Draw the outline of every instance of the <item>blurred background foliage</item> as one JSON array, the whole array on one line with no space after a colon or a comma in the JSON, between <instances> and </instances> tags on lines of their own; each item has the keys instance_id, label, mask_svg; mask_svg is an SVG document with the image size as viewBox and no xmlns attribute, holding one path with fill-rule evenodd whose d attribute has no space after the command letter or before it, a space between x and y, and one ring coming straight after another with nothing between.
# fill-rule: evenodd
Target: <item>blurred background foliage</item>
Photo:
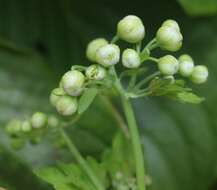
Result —
<instances>
[{"instance_id":1,"label":"blurred background foliage","mask_svg":"<svg viewBox=\"0 0 217 190\"><path fill-rule=\"evenodd\" d=\"M208 83L195 89L207 99L200 106L184 105L169 101L162 98L142 99L135 102L136 115L142 132L145 148L148 173L152 178L152 184L148 189L153 190L194 190L211 190L217 189L217 111L216 105L217 101L216 75L217 45L217 0L211 0L136 0L132 1L122 0L117 1L113 0L24 0L0 0L0 121L1 127L0 144L0 186L8 187L9 190L46 190L50 188L38 180L32 173L32 169L54 163L57 159L67 159L67 153L63 151L57 151L46 141L37 147L28 146L23 150L15 152L9 148L8 141L3 132L4 125L10 118L25 118L35 111L39 110L53 112L48 103L48 98L50 90L55 87L61 75L74 64L88 64L85 55L85 46L91 39L101 36L110 38L114 35L117 22L124 16L130 14L136 14L143 19L147 31L146 42L154 36L157 29L166 18L173 18L180 23L184 37L184 45L182 52L190 53L195 59L196 64L206 64L210 71L210 78ZM117 127L112 115L103 103L95 100L95 103L76 126L70 129L73 138L84 155L91 154L98 157L102 150L110 145L111 139Z\"/></svg>"}]
</instances>

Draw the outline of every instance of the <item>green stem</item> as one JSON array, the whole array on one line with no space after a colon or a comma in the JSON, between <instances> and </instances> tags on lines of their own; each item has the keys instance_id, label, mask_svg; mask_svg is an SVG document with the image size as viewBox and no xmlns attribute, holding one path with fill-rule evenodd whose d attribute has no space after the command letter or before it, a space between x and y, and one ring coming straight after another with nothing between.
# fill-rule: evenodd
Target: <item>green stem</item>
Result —
<instances>
[{"instance_id":1,"label":"green stem","mask_svg":"<svg viewBox=\"0 0 217 190\"><path fill-rule=\"evenodd\" d=\"M134 87L134 90L138 90L140 88L145 84L151 80L152 79L160 75L160 72L158 71L156 72L155 72L141 81Z\"/></svg>"},{"instance_id":2,"label":"green stem","mask_svg":"<svg viewBox=\"0 0 217 190\"><path fill-rule=\"evenodd\" d=\"M137 190L146 190L145 181L145 170L144 159L141 142L140 143L140 138L137 125L134 114L133 109L130 102L128 98L126 97L125 92L117 76L117 74L114 67L111 67L111 71L115 77L116 78L115 85L116 89L117 89L121 96L122 104L126 118L128 125L131 137L134 155L134 157L136 164L136 168L137 186Z\"/></svg>"},{"instance_id":3,"label":"green stem","mask_svg":"<svg viewBox=\"0 0 217 190\"><path fill-rule=\"evenodd\" d=\"M89 166L85 160L79 152L76 147L68 136L63 129L60 129L60 133L66 144L73 155L76 159L81 168L85 171L89 178L90 178L97 189L98 190L105 190L103 186L95 174Z\"/></svg>"},{"instance_id":4,"label":"green stem","mask_svg":"<svg viewBox=\"0 0 217 190\"><path fill-rule=\"evenodd\" d=\"M142 147L140 140L139 134L135 117L132 106L128 98L122 96L122 101L123 107L127 121L129 128L131 136L134 153L135 160L136 164L136 170L137 184L138 190L144 190L146 189L145 182L145 171L144 158L143 154Z\"/></svg>"},{"instance_id":5,"label":"green stem","mask_svg":"<svg viewBox=\"0 0 217 190\"><path fill-rule=\"evenodd\" d=\"M101 99L105 104L107 108L111 113L116 120L118 124L118 125L122 131L125 136L125 137L129 139L130 137L129 133L128 128L126 125L124 120L121 115L118 111L113 104L110 99L104 96L100 96Z\"/></svg>"}]
</instances>

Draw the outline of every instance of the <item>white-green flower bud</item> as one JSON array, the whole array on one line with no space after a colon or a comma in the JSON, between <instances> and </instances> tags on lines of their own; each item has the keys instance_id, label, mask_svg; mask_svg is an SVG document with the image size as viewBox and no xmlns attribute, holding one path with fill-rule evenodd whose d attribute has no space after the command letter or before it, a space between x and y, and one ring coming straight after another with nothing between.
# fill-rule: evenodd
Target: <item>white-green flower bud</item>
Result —
<instances>
[{"instance_id":1,"label":"white-green flower bud","mask_svg":"<svg viewBox=\"0 0 217 190\"><path fill-rule=\"evenodd\" d=\"M6 132L10 135L17 135L17 133L19 133L21 129L21 122L19 120L13 119L15 120L11 120L7 125L6 128Z\"/></svg>"},{"instance_id":2,"label":"white-green flower bud","mask_svg":"<svg viewBox=\"0 0 217 190\"><path fill-rule=\"evenodd\" d=\"M162 25L162 26L166 26L171 27L175 29L180 32L180 28L178 24L175 20L169 19L165 21L164 21Z\"/></svg>"},{"instance_id":3,"label":"white-green flower bud","mask_svg":"<svg viewBox=\"0 0 217 190\"><path fill-rule=\"evenodd\" d=\"M48 119L48 126L50 127L54 127L52 128L58 127L59 121L55 116L49 116Z\"/></svg>"},{"instance_id":4,"label":"white-green flower bud","mask_svg":"<svg viewBox=\"0 0 217 190\"><path fill-rule=\"evenodd\" d=\"M178 60L173 56L171 55L167 55L162 57L158 60L158 67L160 72L164 75L174 75L176 72L177 74L177 72L179 68L179 64Z\"/></svg>"},{"instance_id":5,"label":"white-green flower bud","mask_svg":"<svg viewBox=\"0 0 217 190\"><path fill-rule=\"evenodd\" d=\"M56 104L56 103L61 96L65 95L65 93L63 89L61 88L57 88L53 89L50 95L50 102L54 107Z\"/></svg>"},{"instance_id":6,"label":"white-green flower bud","mask_svg":"<svg viewBox=\"0 0 217 190\"><path fill-rule=\"evenodd\" d=\"M145 36L145 28L140 18L136 16L132 15L130 15L123 18L123 19L119 21L117 28L117 33L118 37L130 43L137 43L141 41L142 41Z\"/></svg>"},{"instance_id":7,"label":"white-green flower bud","mask_svg":"<svg viewBox=\"0 0 217 190\"><path fill-rule=\"evenodd\" d=\"M108 44L108 41L106 39L102 38L98 38L94 40L89 43L86 50L86 55L89 60L95 62L96 60L96 53L99 48Z\"/></svg>"},{"instance_id":8,"label":"white-green flower bud","mask_svg":"<svg viewBox=\"0 0 217 190\"><path fill-rule=\"evenodd\" d=\"M207 81L208 75L209 75L207 67L202 65L197 65L199 66L195 66L192 73L190 77L191 81L197 84L201 84Z\"/></svg>"},{"instance_id":9,"label":"white-green flower bud","mask_svg":"<svg viewBox=\"0 0 217 190\"><path fill-rule=\"evenodd\" d=\"M141 63L139 54L133 49L128 49L124 50L124 51L122 55L122 63L125 67L130 68L137 68L139 67Z\"/></svg>"},{"instance_id":10,"label":"white-green flower bud","mask_svg":"<svg viewBox=\"0 0 217 190\"><path fill-rule=\"evenodd\" d=\"M120 59L120 50L118 46L114 44L109 44L104 46L100 48L99 48L96 54L96 62L106 67L108 67L114 65L118 63Z\"/></svg>"},{"instance_id":11,"label":"white-green flower bud","mask_svg":"<svg viewBox=\"0 0 217 190\"><path fill-rule=\"evenodd\" d=\"M33 114L31 118L31 124L33 128L41 128L46 126L47 124L47 118L46 114L45 114L41 112L37 112Z\"/></svg>"},{"instance_id":12,"label":"white-green flower bud","mask_svg":"<svg viewBox=\"0 0 217 190\"><path fill-rule=\"evenodd\" d=\"M78 107L78 103L76 98L74 97L67 96L63 96L57 101L56 108L59 114L63 115L64 116L69 116L73 114L77 111Z\"/></svg>"},{"instance_id":13,"label":"white-green flower bud","mask_svg":"<svg viewBox=\"0 0 217 190\"><path fill-rule=\"evenodd\" d=\"M188 77L192 74L194 67L194 62L193 60L189 55L185 54L183 56L182 54L179 58L179 73L184 77Z\"/></svg>"},{"instance_id":14,"label":"white-green flower bud","mask_svg":"<svg viewBox=\"0 0 217 190\"><path fill-rule=\"evenodd\" d=\"M30 122L26 120L27 121L23 121L21 125L21 131L25 133L27 133L31 131L32 127Z\"/></svg>"},{"instance_id":15,"label":"white-green flower bud","mask_svg":"<svg viewBox=\"0 0 217 190\"><path fill-rule=\"evenodd\" d=\"M181 48L183 39L182 34L173 27L167 26L161 26L157 32L156 37L157 42L159 47L164 50L172 51L176 51L180 49Z\"/></svg>"},{"instance_id":16,"label":"white-green flower bud","mask_svg":"<svg viewBox=\"0 0 217 190\"><path fill-rule=\"evenodd\" d=\"M89 66L86 70L85 74L88 79L93 80L102 80L104 79L106 75L106 71L105 68L104 68L99 65L94 64L94 65Z\"/></svg>"},{"instance_id":17,"label":"white-green flower bud","mask_svg":"<svg viewBox=\"0 0 217 190\"><path fill-rule=\"evenodd\" d=\"M82 93L83 89L83 86L85 81L85 77L81 72L76 70L71 70L73 71L69 71L64 74L61 81L61 85L66 93L69 95L74 96L78 96Z\"/></svg>"}]
</instances>

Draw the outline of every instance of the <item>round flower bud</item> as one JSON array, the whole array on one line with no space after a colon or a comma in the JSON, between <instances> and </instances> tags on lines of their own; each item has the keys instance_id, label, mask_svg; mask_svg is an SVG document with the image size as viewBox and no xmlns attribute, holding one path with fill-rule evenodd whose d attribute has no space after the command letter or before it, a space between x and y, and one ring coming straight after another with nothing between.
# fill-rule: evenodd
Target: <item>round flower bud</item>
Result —
<instances>
[{"instance_id":1,"label":"round flower bud","mask_svg":"<svg viewBox=\"0 0 217 190\"><path fill-rule=\"evenodd\" d=\"M46 114L45 114L41 112L37 112L33 114L31 118L31 124L33 128L41 128L45 126L46 126L47 122L47 118Z\"/></svg>"},{"instance_id":2,"label":"round flower bud","mask_svg":"<svg viewBox=\"0 0 217 190\"><path fill-rule=\"evenodd\" d=\"M119 21L117 28L117 33L118 37L130 43L137 43L143 40L143 39L145 35L145 28L140 18L136 16L132 15L130 15L123 18L123 19Z\"/></svg>"},{"instance_id":3,"label":"round flower bud","mask_svg":"<svg viewBox=\"0 0 217 190\"><path fill-rule=\"evenodd\" d=\"M82 93L83 89L84 81L85 83L85 78L83 74L80 71L74 70L70 71L69 71L64 74L61 81L61 85L66 93L69 95L74 96L78 96Z\"/></svg>"},{"instance_id":4,"label":"round flower bud","mask_svg":"<svg viewBox=\"0 0 217 190\"><path fill-rule=\"evenodd\" d=\"M141 63L140 61L140 57L138 53L133 49L128 49L124 50L124 51L122 55L122 63L125 67L130 68L137 68L139 67Z\"/></svg>"},{"instance_id":5,"label":"round flower bud","mask_svg":"<svg viewBox=\"0 0 217 190\"><path fill-rule=\"evenodd\" d=\"M189 77L193 71L194 67L194 63L192 58L189 55L185 54L186 55L181 55L179 58L179 73L184 77Z\"/></svg>"},{"instance_id":6,"label":"round flower bud","mask_svg":"<svg viewBox=\"0 0 217 190\"><path fill-rule=\"evenodd\" d=\"M96 60L96 53L99 48L103 46L108 44L108 41L106 39L102 38L98 38L94 40L89 43L86 50L86 55L89 60L95 62Z\"/></svg>"},{"instance_id":7,"label":"round flower bud","mask_svg":"<svg viewBox=\"0 0 217 190\"><path fill-rule=\"evenodd\" d=\"M180 28L178 24L175 20L169 19L165 21L164 21L162 25L162 26L166 26L171 27L178 31L179 32L180 32Z\"/></svg>"},{"instance_id":8,"label":"round flower bud","mask_svg":"<svg viewBox=\"0 0 217 190\"><path fill-rule=\"evenodd\" d=\"M53 128L58 127L59 121L55 116L49 116L48 119L48 126L53 127Z\"/></svg>"},{"instance_id":9,"label":"round flower bud","mask_svg":"<svg viewBox=\"0 0 217 190\"><path fill-rule=\"evenodd\" d=\"M6 132L10 135L16 135L20 132L21 128L21 122L19 120L13 119L15 120L11 120L7 125L6 128Z\"/></svg>"},{"instance_id":10,"label":"round flower bud","mask_svg":"<svg viewBox=\"0 0 217 190\"><path fill-rule=\"evenodd\" d=\"M57 101L56 108L59 114L63 115L64 116L69 116L73 114L77 111L78 105L77 99L73 97L67 96L63 96Z\"/></svg>"},{"instance_id":11,"label":"round flower bud","mask_svg":"<svg viewBox=\"0 0 217 190\"><path fill-rule=\"evenodd\" d=\"M160 58L158 62L158 67L161 73L165 75L173 75L177 72L179 68L179 64L177 59L174 56L168 55L165 56Z\"/></svg>"},{"instance_id":12,"label":"round flower bud","mask_svg":"<svg viewBox=\"0 0 217 190\"><path fill-rule=\"evenodd\" d=\"M27 121L23 121L21 125L21 131L25 133L27 133L31 131L32 127L30 122L26 120Z\"/></svg>"},{"instance_id":13,"label":"round flower bud","mask_svg":"<svg viewBox=\"0 0 217 190\"><path fill-rule=\"evenodd\" d=\"M99 48L96 54L96 59L97 63L98 63L106 67L114 65L118 63L120 58L120 50L118 46L114 44L109 44L104 46L100 48Z\"/></svg>"},{"instance_id":14,"label":"round flower bud","mask_svg":"<svg viewBox=\"0 0 217 190\"><path fill-rule=\"evenodd\" d=\"M208 75L209 75L207 67L202 65L197 65L199 66L195 66L192 73L190 77L191 81L197 84L201 84L207 81Z\"/></svg>"},{"instance_id":15,"label":"round flower bud","mask_svg":"<svg viewBox=\"0 0 217 190\"><path fill-rule=\"evenodd\" d=\"M103 80L105 78L106 74L106 70L102 67L98 65L94 64L96 65L92 65L87 68L85 74L86 75L88 79L93 80Z\"/></svg>"},{"instance_id":16,"label":"round flower bud","mask_svg":"<svg viewBox=\"0 0 217 190\"><path fill-rule=\"evenodd\" d=\"M53 89L50 95L50 102L54 107L56 104L56 103L61 96L65 95L65 93L63 89L61 88L57 88Z\"/></svg>"},{"instance_id":17,"label":"round flower bud","mask_svg":"<svg viewBox=\"0 0 217 190\"><path fill-rule=\"evenodd\" d=\"M182 41L183 39L182 34L173 27L167 26L161 26L157 32L156 37L156 39L158 44L161 49L171 51L176 51L180 49L182 45Z\"/></svg>"}]
</instances>

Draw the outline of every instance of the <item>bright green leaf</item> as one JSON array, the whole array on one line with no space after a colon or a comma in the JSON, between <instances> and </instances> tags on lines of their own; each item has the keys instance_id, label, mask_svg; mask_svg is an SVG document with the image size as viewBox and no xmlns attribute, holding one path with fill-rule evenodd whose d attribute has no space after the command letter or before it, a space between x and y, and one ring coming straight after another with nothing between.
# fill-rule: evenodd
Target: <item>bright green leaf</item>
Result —
<instances>
[{"instance_id":1,"label":"bright green leaf","mask_svg":"<svg viewBox=\"0 0 217 190\"><path fill-rule=\"evenodd\" d=\"M83 94L79 100L78 111L79 114L81 114L86 111L93 101L96 96L98 92L99 91L95 88L88 88L90 89L86 89Z\"/></svg>"}]
</instances>

